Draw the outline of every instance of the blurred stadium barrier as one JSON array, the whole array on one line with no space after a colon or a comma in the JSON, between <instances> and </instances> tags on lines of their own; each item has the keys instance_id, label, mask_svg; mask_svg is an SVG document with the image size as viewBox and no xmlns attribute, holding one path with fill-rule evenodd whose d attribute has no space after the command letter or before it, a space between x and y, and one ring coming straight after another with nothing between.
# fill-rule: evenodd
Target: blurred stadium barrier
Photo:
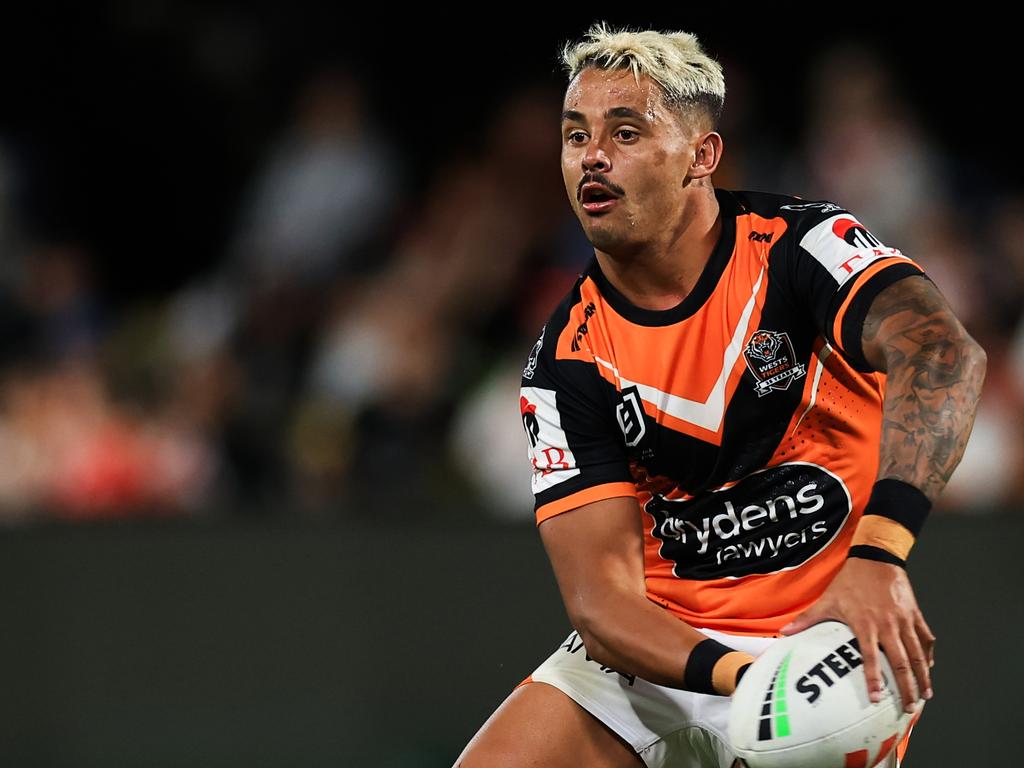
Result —
<instances>
[{"instance_id":1,"label":"blurred stadium barrier","mask_svg":"<svg viewBox=\"0 0 1024 768\"><path fill-rule=\"evenodd\" d=\"M447 766L501 699L564 637L568 627L539 538L530 526L389 525L383 512L380 525L324 527L158 524L28 527L0 534L0 592L6 620L0 638L5 696L0 697L0 752L9 766L383 766L387 768ZM911 560L911 572L926 614L937 635L936 695L915 733L907 766L1013 765L1009 743L1024 677L1017 647L1024 622L1018 590L1023 581L1024 514L955 516L933 518Z\"/></svg>"}]
</instances>

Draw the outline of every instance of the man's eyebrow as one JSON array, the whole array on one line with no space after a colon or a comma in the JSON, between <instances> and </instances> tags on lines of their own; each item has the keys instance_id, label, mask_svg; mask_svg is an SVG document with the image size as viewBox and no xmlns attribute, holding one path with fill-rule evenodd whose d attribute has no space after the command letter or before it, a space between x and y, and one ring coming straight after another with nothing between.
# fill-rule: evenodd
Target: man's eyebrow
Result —
<instances>
[{"instance_id":1,"label":"man's eyebrow","mask_svg":"<svg viewBox=\"0 0 1024 768\"><path fill-rule=\"evenodd\" d=\"M605 114L605 119L618 118L627 118L644 122L649 124L650 120L648 116L627 107L615 107L608 110ZM573 110L565 110L562 115L562 122L571 121L586 123L585 116L580 112Z\"/></svg>"},{"instance_id":2,"label":"man's eyebrow","mask_svg":"<svg viewBox=\"0 0 1024 768\"><path fill-rule=\"evenodd\" d=\"M605 119L609 119L614 117L627 118L640 121L645 123L650 122L650 118L646 115L627 107L615 107L607 111L605 115Z\"/></svg>"}]
</instances>

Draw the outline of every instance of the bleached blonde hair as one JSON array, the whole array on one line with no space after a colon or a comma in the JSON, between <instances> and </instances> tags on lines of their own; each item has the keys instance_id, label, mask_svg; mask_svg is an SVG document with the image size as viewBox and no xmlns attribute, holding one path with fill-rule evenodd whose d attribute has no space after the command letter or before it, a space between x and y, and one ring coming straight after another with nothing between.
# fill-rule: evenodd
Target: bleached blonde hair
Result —
<instances>
[{"instance_id":1,"label":"bleached blonde hair","mask_svg":"<svg viewBox=\"0 0 1024 768\"><path fill-rule=\"evenodd\" d=\"M604 22L597 22L590 27L582 41L565 43L560 54L570 84L584 68L591 67L608 70L630 69L639 85L640 75L646 74L661 87L665 104L684 116L698 108L710 118L712 129L716 127L724 105L725 83L721 65L705 53L696 36L683 31L671 32L621 30L609 29Z\"/></svg>"}]
</instances>

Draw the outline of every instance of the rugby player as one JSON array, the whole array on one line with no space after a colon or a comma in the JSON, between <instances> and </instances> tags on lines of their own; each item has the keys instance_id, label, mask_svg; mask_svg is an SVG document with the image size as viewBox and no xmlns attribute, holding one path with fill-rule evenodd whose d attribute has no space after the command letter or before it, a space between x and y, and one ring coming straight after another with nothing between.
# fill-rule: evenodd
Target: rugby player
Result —
<instances>
[{"instance_id":1,"label":"rugby player","mask_svg":"<svg viewBox=\"0 0 1024 768\"><path fill-rule=\"evenodd\" d=\"M833 202L714 188L711 178L723 155L723 139L715 130L726 92L721 68L689 33L613 31L600 24L562 52L569 78L561 121L561 165L568 198L596 255L544 327L524 369L520 404L533 462L537 523L574 631L502 704L467 746L456 764L465 768L520 767L739 766L725 738L730 695L752 658L777 638L831 617L847 622L860 640L870 697L880 698L879 646L888 654L905 707L930 697L935 638L919 609L904 565L926 515L962 455L974 417L987 359L922 270L898 250L883 244L850 212Z\"/></svg>"}]
</instances>

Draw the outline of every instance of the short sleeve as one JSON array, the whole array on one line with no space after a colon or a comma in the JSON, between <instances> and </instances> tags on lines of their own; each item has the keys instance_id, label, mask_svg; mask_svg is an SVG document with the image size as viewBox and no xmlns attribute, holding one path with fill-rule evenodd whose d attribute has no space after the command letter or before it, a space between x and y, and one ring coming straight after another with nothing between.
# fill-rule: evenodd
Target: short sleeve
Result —
<instances>
[{"instance_id":1,"label":"short sleeve","mask_svg":"<svg viewBox=\"0 0 1024 768\"><path fill-rule=\"evenodd\" d=\"M883 289L904 278L924 274L920 267L896 248L885 245L852 214L833 202L804 203L788 261L786 278L799 302L810 310L821 333L857 370L869 372L874 370L864 357L862 346L863 325L872 301Z\"/></svg>"},{"instance_id":2,"label":"short sleeve","mask_svg":"<svg viewBox=\"0 0 1024 768\"><path fill-rule=\"evenodd\" d=\"M619 496L634 496L636 492L626 457L624 440L606 404L607 398L600 388L606 385L597 378L592 366L580 360L556 360L554 352L554 338L545 343L545 334L549 332L550 323L541 334L531 353L523 374L520 398L520 409L527 438L537 525L549 518L591 502Z\"/></svg>"}]
</instances>

